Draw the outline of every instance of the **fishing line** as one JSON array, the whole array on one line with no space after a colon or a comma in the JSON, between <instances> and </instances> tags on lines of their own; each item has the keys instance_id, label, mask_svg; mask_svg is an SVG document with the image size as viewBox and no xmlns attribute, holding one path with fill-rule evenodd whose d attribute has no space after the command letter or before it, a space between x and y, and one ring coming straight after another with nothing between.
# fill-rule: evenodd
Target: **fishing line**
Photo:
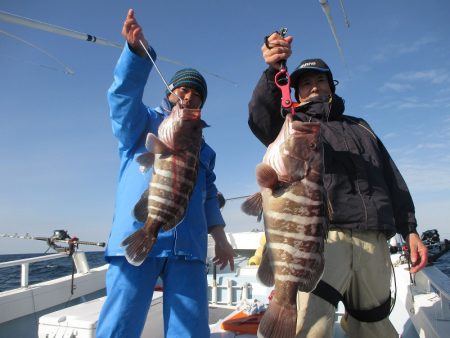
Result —
<instances>
[{"instance_id":1,"label":"fishing line","mask_svg":"<svg viewBox=\"0 0 450 338\"><path fill-rule=\"evenodd\" d=\"M34 289L32 288L29 290L31 291L31 295L33 311L33 315L36 327L39 327L39 319L37 315L37 313L35 297Z\"/></svg>"},{"instance_id":2,"label":"fishing line","mask_svg":"<svg viewBox=\"0 0 450 338\"><path fill-rule=\"evenodd\" d=\"M234 197L230 198L226 198L226 201L241 199L246 198L252 196L250 195L245 195L243 196Z\"/></svg>"},{"instance_id":3,"label":"fishing line","mask_svg":"<svg viewBox=\"0 0 450 338\"><path fill-rule=\"evenodd\" d=\"M344 7L344 2L345 1L341 0L340 1L341 10L342 10L345 22L345 23L348 29L350 27L350 23Z\"/></svg>"},{"instance_id":4,"label":"fishing line","mask_svg":"<svg viewBox=\"0 0 450 338\"><path fill-rule=\"evenodd\" d=\"M9 59L11 61L20 61L26 64L33 66L44 68L48 70L59 72L62 70L58 67L56 67L39 63L38 62L34 62L23 58L19 58L14 56L2 53L0 53L0 57Z\"/></svg>"},{"instance_id":5,"label":"fishing line","mask_svg":"<svg viewBox=\"0 0 450 338\"><path fill-rule=\"evenodd\" d=\"M22 38L15 35L2 30L0 30L0 34L1 33L11 38L15 39L32 47L38 50L52 59L59 64L64 68L64 73L68 75L72 75L76 73L75 72L57 58L42 48Z\"/></svg>"},{"instance_id":6,"label":"fishing line","mask_svg":"<svg viewBox=\"0 0 450 338\"><path fill-rule=\"evenodd\" d=\"M174 95L179 99L181 107L182 105L183 107L183 100L169 88L169 86L166 81L164 77L160 71L158 66L156 64L152 57L145 46L141 39L139 39L139 41L143 49L153 64L158 73L166 87L169 92Z\"/></svg>"},{"instance_id":7,"label":"fishing line","mask_svg":"<svg viewBox=\"0 0 450 338\"><path fill-rule=\"evenodd\" d=\"M397 287L395 271L394 266L392 261L391 259L391 288L392 286L393 283L393 290L391 289L391 302L389 314L391 314L395 306L397 294Z\"/></svg>"}]
</instances>

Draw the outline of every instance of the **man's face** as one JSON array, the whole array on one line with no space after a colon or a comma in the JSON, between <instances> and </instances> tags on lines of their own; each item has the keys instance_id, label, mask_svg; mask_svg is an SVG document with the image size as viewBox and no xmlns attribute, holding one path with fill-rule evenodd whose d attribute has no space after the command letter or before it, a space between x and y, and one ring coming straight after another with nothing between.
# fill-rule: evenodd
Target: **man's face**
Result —
<instances>
[{"instance_id":1,"label":"man's face","mask_svg":"<svg viewBox=\"0 0 450 338\"><path fill-rule=\"evenodd\" d=\"M328 81L327 75L325 73L315 72L310 72L301 76L298 83L298 93L300 102L306 102L316 97L323 96L328 96L332 94Z\"/></svg>"},{"instance_id":2,"label":"man's face","mask_svg":"<svg viewBox=\"0 0 450 338\"><path fill-rule=\"evenodd\" d=\"M174 94L171 93L168 98L173 103L175 103L179 101L178 97L182 99L184 107L186 108L197 109L201 107L202 101L200 94L194 89L187 87L182 87L184 86L174 89L173 92Z\"/></svg>"}]
</instances>

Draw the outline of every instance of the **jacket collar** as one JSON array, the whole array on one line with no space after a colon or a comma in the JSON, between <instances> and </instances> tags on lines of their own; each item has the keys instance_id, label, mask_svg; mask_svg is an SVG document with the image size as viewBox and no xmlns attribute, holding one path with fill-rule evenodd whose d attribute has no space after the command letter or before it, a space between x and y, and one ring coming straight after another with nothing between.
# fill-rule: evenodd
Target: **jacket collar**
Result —
<instances>
[{"instance_id":1,"label":"jacket collar","mask_svg":"<svg viewBox=\"0 0 450 338\"><path fill-rule=\"evenodd\" d=\"M164 97L160 104L160 107L162 112L165 118L166 117L171 113L173 106L173 104L169 101L167 97Z\"/></svg>"},{"instance_id":2,"label":"jacket collar","mask_svg":"<svg viewBox=\"0 0 450 338\"><path fill-rule=\"evenodd\" d=\"M343 99L335 94L331 94L331 100L322 98L318 98L306 103L299 106L295 108L296 113L302 113L308 116L326 121L339 119L343 115L345 108L345 104Z\"/></svg>"}]
</instances>

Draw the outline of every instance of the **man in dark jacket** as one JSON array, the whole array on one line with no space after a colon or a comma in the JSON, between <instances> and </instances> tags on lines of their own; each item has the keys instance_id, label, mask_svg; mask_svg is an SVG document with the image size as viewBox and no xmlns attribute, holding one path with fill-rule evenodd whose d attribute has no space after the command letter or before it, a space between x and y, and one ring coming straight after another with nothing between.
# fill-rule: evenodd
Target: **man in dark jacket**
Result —
<instances>
[{"instance_id":1,"label":"man in dark jacket","mask_svg":"<svg viewBox=\"0 0 450 338\"><path fill-rule=\"evenodd\" d=\"M294 90L298 105L295 109L296 120L321 122L321 130L324 152L324 179L330 228L325 249L325 268L322 280L313 293L298 293L297 337L332 337L335 309L339 299L343 301L349 314L344 328L350 337L399 337L389 318L391 266L387 240L398 232L409 244L412 264L411 273L417 272L427 264L427 250L417 233L414 205L405 182L384 146L365 121L359 118L344 115L344 100L335 93L335 84L331 71L322 59L309 59L301 62L291 76L291 86ZM276 32L265 39L262 49L263 58L269 66L264 72L255 89L249 105L249 126L257 138L267 146L275 140L284 122L283 111L280 115L281 92L273 80L280 67L280 62L290 57L292 37L283 37Z\"/></svg>"}]
</instances>

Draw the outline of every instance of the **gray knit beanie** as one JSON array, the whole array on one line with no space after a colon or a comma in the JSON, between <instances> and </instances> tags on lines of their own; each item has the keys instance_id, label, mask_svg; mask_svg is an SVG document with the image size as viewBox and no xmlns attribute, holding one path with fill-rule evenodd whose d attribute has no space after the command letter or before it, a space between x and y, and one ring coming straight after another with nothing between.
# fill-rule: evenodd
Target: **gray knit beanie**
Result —
<instances>
[{"instance_id":1,"label":"gray knit beanie","mask_svg":"<svg viewBox=\"0 0 450 338\"><path fill-rule=\"evenodd\" d=\"M179 87L183 86L194 89L200 94L202 102L201 107L203 106L206 100L207 94L207 85L205 80L203 76L196 70L192 68L185 68L176 72L170 80L169 85L170 90L173 90ZM166 90L166 95L170 94L169 90Z\"/></svg>"}]
</instances>

